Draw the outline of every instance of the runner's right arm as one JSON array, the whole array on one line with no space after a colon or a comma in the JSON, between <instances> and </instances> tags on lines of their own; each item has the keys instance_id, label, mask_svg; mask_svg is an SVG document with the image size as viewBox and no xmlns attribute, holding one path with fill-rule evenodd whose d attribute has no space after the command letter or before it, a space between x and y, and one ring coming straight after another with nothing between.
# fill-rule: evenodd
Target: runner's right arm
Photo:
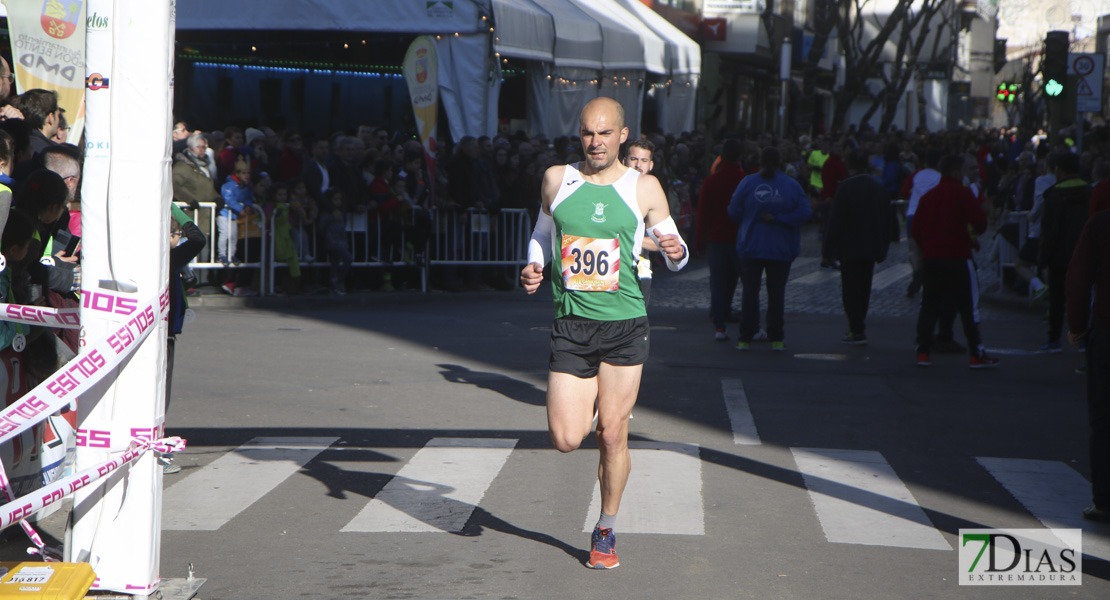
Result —
<instances>
[{"instance_id":1,"label":"runner's right arm","mask_svg":"<svg viewBox=\"0 0 1110 600\"><path fill-rule=\"evenodd\" d=\"M550 205L558 191L563 176L564 166L560 165L548 168L544 176L541 191L541 206L528 248L528 263L521 271L521 283L527 293L532 294L537 290L543 279L543 268L551 259L552 247L551 238L554 227L554 223L550 213Z\"/></svg>"}]
</instances>

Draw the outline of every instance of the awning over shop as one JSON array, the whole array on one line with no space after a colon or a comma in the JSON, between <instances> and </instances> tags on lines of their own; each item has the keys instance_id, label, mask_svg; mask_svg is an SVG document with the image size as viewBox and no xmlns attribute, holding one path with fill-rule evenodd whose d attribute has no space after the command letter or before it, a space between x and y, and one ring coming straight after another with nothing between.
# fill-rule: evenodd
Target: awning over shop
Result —
<instances>
[{"instance_id":1,"label":"awning over shop","mask_svg":"<svg viewBox=\"0 0 1110 600\"><path fill-rule=\"evenodd\" d=\"M505 57L548 62L553 62L556 36L554 19L551 14L530 0L493 0L493 15L496 28L494 34L494 50Z\"/></svg>"},{"instance_id":2,"label":"awning over shop","mask_svg":"<svg viewBox=\"0 0 1110 600\"><path fill-rule=\"evenodd\" d=\"M567 67L598 70L602 69L602 59L604 52L601 26L593 19L567 0L533 0L533 2L545 10L553 19L555 34L554 53L554 66L559 67Z\"/></svg>"},{"instance_id":3,"label":"awning over shop","mask_svg":"<svg viewBox=\"0 0 1110 600\"><path fill-rule=\"evenodd\" d=\"M185 30L296 30L392 33L471 34L489 30L481 19L480 8L476 3L444 0L439 1L353 0L269 0L262 4L256 0L187 0L176 4L176 28Z\"/></svg>"},{"instance_id":4,"label":"awning over shop","mask_svg":"<svg viewBox=\"0 0 1110 600\"><path fill-rule=\"evenodd\" d=\"M638 0L614 0L638 18L657 35L665 41L665 64L670 75L701 74L701 48L697 43L655 11L649 8Z\"/></svg>"},{"instance_id":5,"label":"awning over shop","mask_svg":"<svg viewBox=\"0 0 1110 600\"><path fill-rule=\"evenodd\" d=\"M639 34L628 25L619 21L602 10L598 8L598 4L587 0L562 0L572 3L597 22L600 27L603 47L602 68L607 71L620 70L645 70L643 43Z\"/></svg>"},{"instance_id":6,"label":"awning over shop","mask_svg":"<svg viewBox=\"0 0 1110 600\"><path fill-rule=\"evenodd\" d=\"M602 2L583 0L574 0L585 10L593 16L599 15L598 20L606 19L623 26L637 35L641 46L643 67L647 72L657 74L665 74L669 71L665 61L666 51L666 42L650 28L646 24L642 19L622 6L615 0Z\"/></svg>"}]
</instances>

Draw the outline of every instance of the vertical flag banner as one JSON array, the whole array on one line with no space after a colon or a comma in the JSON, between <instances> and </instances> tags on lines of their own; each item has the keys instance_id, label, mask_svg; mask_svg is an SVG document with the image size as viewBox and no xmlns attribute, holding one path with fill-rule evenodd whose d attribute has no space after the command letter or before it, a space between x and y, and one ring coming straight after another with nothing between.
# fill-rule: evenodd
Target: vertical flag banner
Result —
<instances>
[{"instance_id":1,"label":"vertical flag banner","mask_svg":"<svg viewBox=\"0 0 1110 600\"><path fill-rule=\"evenodd\" d=\"M409 46L403 61L403 73L408 85L416 122L429 171L429 180L428 184L434 198L436 143L435 139L437 126L438 104L438 62L435 43L431 36L418 36Z\"/></svg>"},{"instance_id":2,"label":"vertical flag banner","mask_svg":"<svg viewBox=\"0 0 1110 600\"><path fill-rule=\"evenodd\" d=\"M16 92L21 94L30 89L54 90L58 95L59 106L65 109L65 117L70 127L69 140L76 144L80 138L85 118L84 94L86 83L85 61L87 0L3 0L7 8L9 32L12 51L12 70L16 80Z\"/></svg>"},{"instance_id":3,"label":"vertical flag banner","mask_svg":"<svg viewBox=\"0 0 1110 600\"><path fill-rule=\"evenodd\" d=\"M174 0L87 0L89 15L86 78L96 75L103 84L87 87L88 115L82 188L83 211L82 352L101 340L129 341L135 323L150 333L114 373L81 395L78 410L76 468L78 472L104 462L127 449L133 438L158 439L163 432L166 359L166 322L141 307L151 298L164 299L168 279L169 207L172 196L170 169L170 139L173 86ZM66 561L90 563L98 577L92 589L149 596L159 585L162 475L154 453L148 452L128 467L117 470L96 485L77 491L65 545Z\"/></svg>"}]
</instances>

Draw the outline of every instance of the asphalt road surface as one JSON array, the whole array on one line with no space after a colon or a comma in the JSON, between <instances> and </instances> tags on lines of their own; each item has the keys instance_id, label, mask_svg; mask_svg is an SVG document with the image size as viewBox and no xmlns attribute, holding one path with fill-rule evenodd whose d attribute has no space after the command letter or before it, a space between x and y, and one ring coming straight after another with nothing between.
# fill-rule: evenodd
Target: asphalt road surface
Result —
<instances>
[{"instance_id":1,"label":"asphalt road surface","mask_svg":"<svg viewBox=\"0 0 1110 600\"><path fill-rule=\"evenodd\" d=\"M729 343L714 342L704 303L691 299L704 284L704 265L694 264L689 274L659 274L653 292L651 353L632 422L633 474L616 527L621 567L604 573L583 567L598 507L595 444L561 455L548 442L544 405L551 305L548 287L532 298L520 292L389 294L257 302L209 297L194 303L197 318L180 337L167 432L188 439L179 474L164 476L162 577L184 577L189 563L206 582L198 596L206 600L385 598L707 598L1110 598L1110 527L1082 522L1078 513L1088 502L1084 379L1073 372L1083 357L1073 349L1058 355L1033 355L1045 328L1035 311L985 307L984 339L1004 361L994 370L970 371L963 355L936 355L929 369L914 366L912 309L881 310L869 320L870 346L842 346L844 319L835 311L837 281L798 271L821 289L787 315L787 352L772 353L767 343L742 354ZM960 528L1072 528L1084 528L1082 586L960 586ZM15 528L5 531L5 547L24 544Z\"/></svg>"}]
</instances>

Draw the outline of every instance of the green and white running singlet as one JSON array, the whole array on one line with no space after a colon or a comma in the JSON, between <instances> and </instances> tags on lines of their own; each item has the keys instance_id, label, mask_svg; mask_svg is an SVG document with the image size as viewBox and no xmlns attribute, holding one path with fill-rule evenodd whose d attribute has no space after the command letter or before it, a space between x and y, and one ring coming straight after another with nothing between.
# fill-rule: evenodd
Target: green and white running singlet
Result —
<instances>
[{"instance_id":1,"label":"green and white running singlet","mask_svg":"<svg viewBox=\"0 0 1110 600\"><path fill-rule=\"evenodd\" d=\"M636 265L644 234L644 221L636 199L637 171L629 168L623 176L611 185L598 185L586 182L576 165L567 165L559 191L549 207L555 225L552 237L553 257L557 257L552 266L553 292L556 318L571 316L603 321L612 321L638 318L647 315L638 283Z\"/></svg>"}]
</instances>

